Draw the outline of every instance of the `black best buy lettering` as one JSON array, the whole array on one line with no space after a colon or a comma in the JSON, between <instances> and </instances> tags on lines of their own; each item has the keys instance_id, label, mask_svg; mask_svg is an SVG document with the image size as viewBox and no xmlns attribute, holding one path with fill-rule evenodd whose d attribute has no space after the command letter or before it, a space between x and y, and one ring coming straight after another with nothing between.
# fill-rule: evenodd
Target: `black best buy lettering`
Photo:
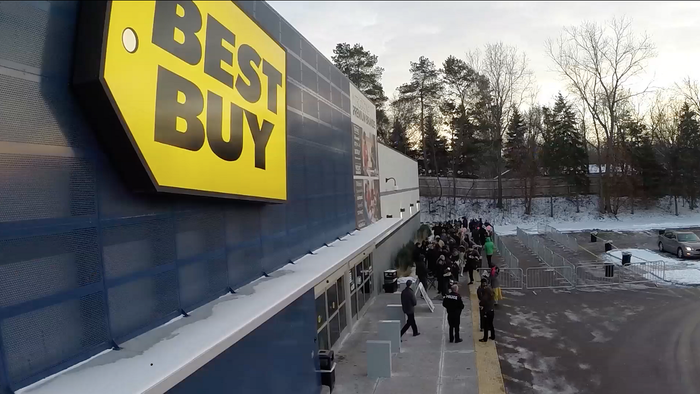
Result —
<instances>
[{"instance_id":1,"label":"black best buy lettering","mask_svg":"<svg viewBox=\"0 0 700 394\"><path fill-rule=\"evenodd\" d=\"M248 103L256 103L261 99L263 87L267 92L267 109L277 115L277 89L282 86L282 74L250 45L237 43L235 34L209 14L202 51L202 43L195 34L202 29L202 16L196 4L191 1L157 1L155 9L152 43L191 66L198 66L203 61L203 72L228 87L236 90ZM251 131L255 147L255 168L265 169L265 150L275 125L258 114L253 113L232 102L224 102L222 97L210 91L203 93L198 86L187 79L163 67L158 65L155 113L155 141L188 150L197 151L208 141L213 152L224 161L236 161L243 151L243 130L245 121ZM224 141L223 111L230 111L230 137L228 141ZM222 64L234 67L234 54L224 45L224 41L236 51L238 75L234 75L222 68ZM204 110L205 98L207 106L205 128L199 117Z\"/></svg>"}]
</instances>

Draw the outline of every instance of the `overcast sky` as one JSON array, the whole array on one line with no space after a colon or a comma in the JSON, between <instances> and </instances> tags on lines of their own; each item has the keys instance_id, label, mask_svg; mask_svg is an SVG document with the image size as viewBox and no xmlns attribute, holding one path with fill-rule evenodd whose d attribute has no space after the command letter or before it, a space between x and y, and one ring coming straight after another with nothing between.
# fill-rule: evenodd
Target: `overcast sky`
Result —
<instances>
[{"instance_id":1,"label":"overcast sky","mask_svg":"<svg viewBox=\"0 0 700 394\"><path fill-rule=\"evenodd\" d=\"M408 64L423 55L434 61L438 67L447 56L454 55L463 58L467 50L482 48L486 43L501 41L509 45L515 45L527 54L539 88L539 99L542 105L549 103L559 90L565 91L565 85L551 69L553 63L545 56L544 45L545 39L558 37L564 26L578 25L585 20L603 22L613 17L627 16L632 19L634 32L650 34L659 54L649 64L646 81L653 80L653 86L666 88L687 75L700 80L700 2L460 2L456 1L438 2L401 1L321 2L270 1L269 3L319 50L330 59L334 47L338 42L359 43L379 57L379 65L385 69L383 83L387 96L392 97L397 87L409 80Z\"/></svg>"}]
</instances>

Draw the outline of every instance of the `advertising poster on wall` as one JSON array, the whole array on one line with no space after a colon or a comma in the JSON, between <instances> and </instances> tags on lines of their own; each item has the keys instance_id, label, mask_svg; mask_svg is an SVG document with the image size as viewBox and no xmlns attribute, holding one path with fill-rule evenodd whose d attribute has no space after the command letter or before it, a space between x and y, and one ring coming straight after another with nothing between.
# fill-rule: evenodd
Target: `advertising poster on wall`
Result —
<instances>
[{"instance_id":1,"label":"advertising poster on wall","mask_svg":"<svg viewBox=\"0 0 700 394\"><path fill-rule=\"evenodd\" d=\"M356 204L355 211L357 228L360 229L381 219L379 171L378 164L378 145L376 127L376 110L374 105L357 89L352 84L350 88L351 98L351 117L353 136L353 156L355 199Z\"/></svg>"}]
</instances>

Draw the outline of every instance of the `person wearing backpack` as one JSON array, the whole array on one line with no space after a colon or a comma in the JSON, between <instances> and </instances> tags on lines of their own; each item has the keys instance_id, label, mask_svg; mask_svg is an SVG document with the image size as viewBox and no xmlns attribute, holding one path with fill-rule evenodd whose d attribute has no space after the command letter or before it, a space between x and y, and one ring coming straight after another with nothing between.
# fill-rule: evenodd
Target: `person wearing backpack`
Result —
<instances>
[{"instance_id":1,"label":"person wearing backpack","mask_svg":"<svg viewBox=\"0 0 700 394\"><path fill-rule=\"evenodd\" d=\"M493 267L492 258L492 257L494 250L494 245L490 237L487 237L484 246L485 253L486 255L489 268Z\"/></svg>"}]
</instances>

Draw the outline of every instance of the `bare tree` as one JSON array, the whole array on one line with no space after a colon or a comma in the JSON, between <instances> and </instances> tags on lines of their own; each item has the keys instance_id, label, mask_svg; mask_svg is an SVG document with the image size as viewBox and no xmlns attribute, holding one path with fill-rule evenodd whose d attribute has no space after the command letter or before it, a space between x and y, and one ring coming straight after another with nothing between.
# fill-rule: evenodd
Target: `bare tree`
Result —
<instances>
[{"instance_id":1,"label":"bare tree","mask_svg":"<svg viewBox=\"0 0 700 394\"><path fill-rule=\"evenodd\" d=\"M695 112L700 112L700 86L697 80L694 80L689 77L685 77L681 83L675 83L675 89L676 93L680 95L691 107Z\"/></svg>"},{"instance_id":2,"label":"bare tree","mask_svg":"<svg viewBox=\"0 0 700 394\"><path fill-rule=\"evenodd\" d=\"M604 138L606 167L602 179L604 185L602 198L604 202L601 211L611 212L610 192L613 187L610 177L618 171L615 149L617 135L616 130L621 113L621 106L632 98L647 92L649 87L633 92L628 85L643 72L649 59L655 56L655 47L647 35L638 36L632 33L631 20L624 18L613 19L605 25L588 22L576 27L567 27L556 41L548 40L545 45L547 54L556 65L556 69L568 82L570 90L578 96L592 117L595 131L600 128Z\"/></svg>"},{"instance_id":3,"label":"bare tree","mask_svg":"<svg viewBox=\"0 0 700 394\"><path fill-rule=\"evenodd\" d=\"M520 107L525 99L533 80L533 74L528 68L528 60L524 53L520 53L516 47L498 43L486 44L483 55L479 50L467 52L467 63L487 78L489 82L489 89L491 97L490 110L493 126L491 134L492 149L495 156L495 169L498 182L497 199L497 208L503 208L502 173L503 166L502 148L505 129L510 120L513 106Z\"/></svg>"},{"instance_id":4,"label":"bare tree","mask_svg":"<svg viewBox=\"0 0 700 394\"><path fill-rule=\"evenodd\" d=\"M679 139L678 118L681 106L681 101L677 100L677 96L669 96L664 92L657 92L647 114L647 119L654 144L654 149L664 167L666 175L667 187L668 192L672 195L675 207L675 215L679 216L678 205L678 198L683 192L681 183L679 153L679 148L685 143Z\"/></svg>"}]
</instances>

